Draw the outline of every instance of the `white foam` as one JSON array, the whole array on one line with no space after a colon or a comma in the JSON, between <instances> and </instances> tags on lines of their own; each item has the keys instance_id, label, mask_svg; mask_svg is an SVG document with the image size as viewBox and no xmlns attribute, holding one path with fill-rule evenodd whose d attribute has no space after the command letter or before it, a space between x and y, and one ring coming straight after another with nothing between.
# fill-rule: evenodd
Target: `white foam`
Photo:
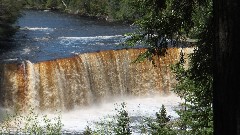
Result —
<instances>
[{"instance_id":1,"label":"white foam","mask_svg":"<svg viewBox=\"0 0 240 135\"><path fill-rule=\"evenodd\" d=\"M25 30L38 31L54 31L54 28L42 27L24 27L20 29Z\"/></svg>"},{"instance_id":2,"label":"white foam","mask_svg":"<svg viewBox=\"0 0 240 135\"><path fill-rule=\"evenodd\" d=\"M114 35L112 36L99 36L85 37L59 37L58 39L73 40L87 40L102 39L108 39L120 37L125 37L121 35Z\"/></svg>"},{"instance_id":3,"label":"white foam","mask_svg":"<svg viewBox=\"0 0 240 135\"><path fill-rule=\"evenodd\" d=\"M94 125L91 123L96 122L106 118L108 116L112 116L116 114L117 114L116 108L120 109L120 104L123 102L127 103L126 104L126 110L128 111L130 118L131 116L135 116L142 117L140 116L154 117L157 111L158 112L159 111L163 103L165 105L166 109L168 115L172 116L172 118L174 118L178 117L178 116L174 110L182 100L178 97L175 95L169 95L171 96L162 97L158 96L154 97L136 98L132 99L120 99L113 102L110 102L99 105L96 105L88 108L80 109L76 109L72 111L62 113L62 122L64 125L63 129L64 131L75 132L83 132L86 127L86 126L90 125L90 127L94 129ZM57 117L54 115L47 115L51 117ZM133 123L134 126L138 123Z\"/></svg>"},{"instance_id":4,"label":"white foam","mask_svg":"<svg viewBox=\"0 0 240 135\"><path fill-rule=\"evenodd\" d=\"M14 58L10 59L4 59L3 61L9 62L13 61L17 61L19 59L17 58Z\"/></svg>"},{"instance_id":5,"label":"white foam","mask_svg":"<svg viewBox=\"0 0 240 135\"><path fill-rule=\"evenodd\" d=\"M103 42L105 40L113 40L111 39L116 40L116 39L119 40L123 40L124 38L124 36L120 35L115 35L111 36L101 36L85 37L59 37L58 39L60 40L60 44L69 45L77 43L75 42L80 42L82 44L88 44L89 46L89 42L95 42L93 43L99 45L103 45L105 44L100 42Z\"/></svg>"},{"instance_id":6,"label":"white foam","mask_svg":"<svg viewBox=\"0 0 240 135\"><path fill-rule=\"evenodd\" d=\"M59 116L61 117L61 121L64 125L63 128L63 132L70 133L82 133L88 125L91 129L95 130L94 129L96 128L94 124L94 122L98 122L102 120L108 121L112 119L113 118L109 116L113 116L117 114L116 107L119 111L121 103L125 102L126 104L126 108L125 108L128 112L130 117L135 117L133 116L140 118L144 116L145 117L155 117L156 112L158 112L163 104L166 107L167 115L169 115L173 118L177 118L178 116L174 110L179 104L179 103L183 101L178 97L175 95L171 95L169 96L165 96L147 97L137 98L125 99L121 99L115 100L111 102L107 102L102 104L97 105L93 105L90 107L72 110L67 112L60 112L59 114L59 111L48 113L47 112L39 114L39 124L43 124L44 126L44 123L42 123L42 116L47 115L47 118L53 120ZM130 126L134 126L140 123L140 121L134 121ZM139 134L139 129L135 129L132 134L137 135ZM2 112L1 108L0 112Z\"/></svg>"},{"instance_id":7,"label":"white foam","mask_svg":"<svg viewBox=\"0 0 240 135\"><path fill-rule=\"evenodd\" d=\"M29 54L31 50L28 48L24 48L22 52L22 54Z\"/></svg>"}]
</instances>

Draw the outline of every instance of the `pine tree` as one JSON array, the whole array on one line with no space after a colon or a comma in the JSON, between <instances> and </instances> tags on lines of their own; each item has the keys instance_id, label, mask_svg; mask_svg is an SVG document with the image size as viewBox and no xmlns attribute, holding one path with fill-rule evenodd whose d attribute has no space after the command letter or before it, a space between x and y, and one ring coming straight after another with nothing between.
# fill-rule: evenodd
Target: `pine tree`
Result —
<instances>
[{"instance_id":1,"label":"pine tree","mask_svg":"<svg viewBox=\"0 0 240 135\"><path fill-rule=\"evenodd\" d=\"M117 123L114 129L114 133L117 135L131 135L130 123L130 119L127 111L126 110L126 103L124 102L122 103L121 104L121 108L120 110L116 110L118 111L117 118Z\"/></svg>"},{"instance_id":2,"label":"pine tree","mask_svg":"<svg viewBox=\"0 0 240 135\"><path fill-rule=\"evenodd\" d=\"M164 105L163 104L159 112L156 113L156 118L157 116L156 120L159 125L159 127L164 128L162 127L166 126L167 122L171 121L170 120L170 116L167 116L167 114L166 109Z\"/></svg>"}]
</instances>

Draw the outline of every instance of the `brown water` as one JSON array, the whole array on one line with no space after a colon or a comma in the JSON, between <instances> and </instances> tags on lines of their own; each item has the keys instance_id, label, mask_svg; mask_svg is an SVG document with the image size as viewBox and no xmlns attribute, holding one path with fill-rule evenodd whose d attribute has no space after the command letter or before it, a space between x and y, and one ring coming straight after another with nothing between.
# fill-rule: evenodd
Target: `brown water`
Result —
<instances>
[{"instance_id":1,"label":"brown water","mask_svg":"<svg viewBox=\"0 0 240 135\"><path fill-rule=\"evenodd\" d=\"M73 57L33 63L26 61L16 64L4 64L0 66L0 73L1 79L0 96L1 106L6 107L12 107L29 108L30 106L41 110L52 110L57 109L66 110L70 110L76 107L102 103L102 101L107 101L119 96L149 96L159 94L168 94L175 80L173 75L170 71L170 65L176 62L179 56L179 49L173 48L168 50L168 54L164 57L154 58L155 65L148 61L147 60L141 63L132 63L140 53L144 53L145 49L114 50L91 53L80 54Z\"/></svg>"}]
</instances>

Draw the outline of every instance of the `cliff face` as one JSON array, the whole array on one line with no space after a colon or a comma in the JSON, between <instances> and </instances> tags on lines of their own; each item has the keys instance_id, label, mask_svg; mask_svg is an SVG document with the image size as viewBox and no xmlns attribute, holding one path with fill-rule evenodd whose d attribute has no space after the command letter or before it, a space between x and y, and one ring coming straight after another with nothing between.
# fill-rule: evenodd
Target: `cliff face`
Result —
<instances>
[{"instance_id":1,"label":"cliff face","mask_svg":"<svg viewBox=\"0 0 240 135\"><path fill-rule=\"evenodd\" d=\"M69 110L78 107L90 105L95 103L99 103L106 100L110 100L115 97L124 96L139 96L161 94L167 94L169 93L173 83L175 83L174 77L170 70L169 65L175 63L179 58L179 54L180 50L176 48L171 48L165 57L154 58L155 65L148 61L147 60L141 63L131 63L136 59L139 54L144 52L146 50L142 49L115 50L83 54L70 58L58 59L50 61L46 61L35 63L31 63L30 61L26 61L19 64L2 64L0 67L0 105L4 107L11 108L11 107L25 109L30 107L41 110L56 110L54 109Z\"/></svg>"}]
</instances>

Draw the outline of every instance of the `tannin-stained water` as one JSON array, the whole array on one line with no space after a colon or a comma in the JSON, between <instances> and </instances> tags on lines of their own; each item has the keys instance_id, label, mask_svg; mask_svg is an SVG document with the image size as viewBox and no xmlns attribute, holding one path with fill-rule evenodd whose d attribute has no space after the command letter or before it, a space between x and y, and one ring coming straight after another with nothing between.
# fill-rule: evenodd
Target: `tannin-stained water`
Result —
<instances>
[{"instance_id":1,"label":"tannin-stained water","mask_svg":"<svg viewBox=\"0 0 240 135\"><path fill-rule=\"evenodd\" d=\"M42 11L28 11L24 19L20 21L21 27L19 32L16 36L16 43L21 43L13 48L13 50L0 52L1 56L0 75L0 120L2 119L3 109L13 110L20 109L26 112L32 108L40 113L45 113L52 117L55 110L61 111L62 121L64 125L63 129L66 131L82 131L88 122L95 121L107 115L115 114L114 108L116 108L114 103L126 102L131 118L143 116L154 116L155 112L159 110L162 104L166 105L168 112L175 117L175 114L172 107L176 106L180 100L177 96L171 96L171 90L176 82L174 76L170 70L170 66L176 62L179 58L180 48L170 48L165 57L155 57L153 60L155 64L147 60L141 63L131 63L136 59L138 55L147 50L143 49L124 49L118 46L124 38L123 33L129 31L129 27L116 25L107 25L101 22L96 22L90 19L83 20L52 12L46 13ZM185 48L182 52L189 54L192 49ZM36 22L31 24L27 22Z\"/></svg>"},{"instance_id":2,"label":"tannin-stained water","mask_svg":"<svg viewBox=\"0 0 240 135\"><path fill-rule=\"evenodd\" d=\"M80 106L86 106L110 100L114 97L135 96L149 96L157 94L164 95L169 93L175 81L174 76L170 70L170 66L178 60L179 54L179 49L174 48L169 49L165 57L156 57L153 59L155 64L150 61L146 61L139 63L131 63L137 58L139 54L144 53L145 49L135 49L103 51L101 52L81 54L70 58L59 59L34 63L27 61L21 63L11 64L3 64L0 68L1 78L3 78L0 84L1 88L0 90L1 94L0 102L2 106L10 108L20 108L24 109L33 108L41 110L53 110L57 109L66 110L70 110Z\"/></svg>"}]
</instances>

